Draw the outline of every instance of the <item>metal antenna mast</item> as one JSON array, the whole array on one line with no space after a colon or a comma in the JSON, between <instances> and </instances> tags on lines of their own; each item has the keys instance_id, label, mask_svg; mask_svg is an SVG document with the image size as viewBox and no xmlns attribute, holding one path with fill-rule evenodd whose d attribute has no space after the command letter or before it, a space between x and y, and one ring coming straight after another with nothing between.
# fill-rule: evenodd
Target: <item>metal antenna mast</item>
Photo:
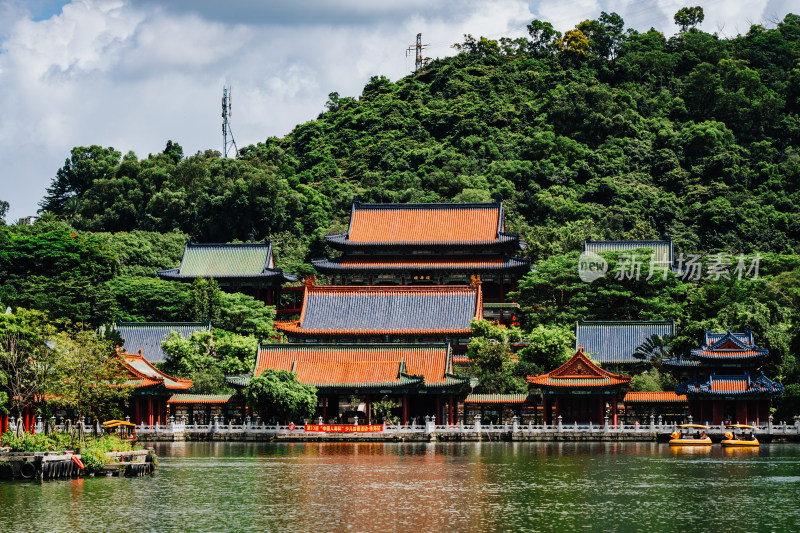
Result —
<instances>
[{"instance_id":1,"label":"metal antenna mast","mask_svg":"<svg viewBox=\"0 0 800 533\"><path fill-rule=\"evenodd\" d=\"M415 75L431 58L423 58L423 50L429 46L429 44L422 44L422 34L418 33L416 37L416 44L409 45L406 51L406 57L412 54L410 53L415 53Z\"/></svg>"},{"instance_id":2,"label":"metal antenna mast","mask_svg":"<svg viewBox=\"0 0 800 533\"><path fill-rule=\"evenodd\" d=\"M222 108L222 116L223 120L222 124L223 146L223 151L224 157L228 158L229 148L232 146L235 153L238 157L238 149L235 142L231 128L229 119L232 114L231 105L232 107L232 89L229 87L223 87ZM228 135L230 135L230 142L228 139Z\"/></svg>"}]
</instances>

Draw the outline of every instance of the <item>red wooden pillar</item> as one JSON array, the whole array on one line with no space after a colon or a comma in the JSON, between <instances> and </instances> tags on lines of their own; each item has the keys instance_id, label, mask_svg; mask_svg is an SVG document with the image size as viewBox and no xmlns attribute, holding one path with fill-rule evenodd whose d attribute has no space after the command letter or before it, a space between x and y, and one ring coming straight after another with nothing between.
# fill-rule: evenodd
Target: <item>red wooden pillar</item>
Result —
<instances>
[{"instance_id":1,"label":"red wooden pillar","mask_svg":"<svg viewBox=\"0 0 800 533\"><path fill-rule=\"evenodd\" d=\"M408 423L408 394L403 394L402 401L402 421L403 425L407 425Z\"/></svg>"},{"instance_id":2,"label":"red wooden pillar","mask_svg":"<svg viewBox=\"0 0 800 533\"><path fill-rule=\"evenodd\" d=\"M436 410L435 423L438 425L442 424L441 423L441 395L436 394Z\"/></svg>"},{"instance_id":3,"label":"red wooden pillar","mask_svg":"<svg viewBox=\"0 0 800 533\"><path fill-rule=\"evenodd\" d=\"M723 409L723 401L714 401L712 410L713 414L712 424L715 425L721 424L723 417L724 410Z\"/></svg>"},{"instance_id":4,"label":"red wooden pillar","mask_svg":"<svg viewBox=\"0 0 800 533\"><path fill-rule=\"evenodd\" d=\"M616 393L613 397L612 410L613 424L614 426L618 425L618 399L616 395Z\"/></svg>"},{"instance_id":5,"label":"red wooden pillar","mask_svg":"<svg viewBox=\"0 0 800 533\"><path fill-rule=\"evenodd\" d=\"M747 424L747 400L736 400L736 419L734 422L743 424Z\"/></svg>"},{"instance_id":6,"label":"red wooden pillar","mask_svg":"<svg viewBox=\"0 0 800 533\"><path fill-rule=\"evenodd\" d=\"M546 394L543 398L543 405L542 409L543 421L543 425L551 425L550 408L550 399Z\"/></svg>"},{"instance_id":7,"label":"red wooden pillar","mask_svg":"<svg viewBox=\"0 0 800 533\"><path fill-rule=\"evenodd\" d=\"M561 416L561 398L560 396L556 396L555 401L555 421L557 422L559 416Z\"/></svg>"},{"instance_id":8,"label":"red wooden pillar","mask_svg":"<svg viewBox=\"0 0 800 533\"><path fill-rule=\"evenodd\" d=\"M454 413L455 409L454 402L454 396L451 394L448 399L448 425L453 425L454 423Z\"/></svg>"},{"instance_id":9,"label":"red wooden pillar","mask_svg":"<svg viewBox=\"0 0 800 533\"><path fill-rule=\"evenodd\" d=\"M147 413L148 426L149 425L153 425L153 401L152 396L148 396Z\"/></svg>"},{"instance_id":10,"label":"red wooden pillar","mask_svg":"<svg viewBox=\"0 0 800 533\"><path fill-rule=\"evenodd\" d=\"M367 395L366 400L367 418L366 423L367 425L371 425L372 398L372 395Z\"/></svg>"}]
</instances>

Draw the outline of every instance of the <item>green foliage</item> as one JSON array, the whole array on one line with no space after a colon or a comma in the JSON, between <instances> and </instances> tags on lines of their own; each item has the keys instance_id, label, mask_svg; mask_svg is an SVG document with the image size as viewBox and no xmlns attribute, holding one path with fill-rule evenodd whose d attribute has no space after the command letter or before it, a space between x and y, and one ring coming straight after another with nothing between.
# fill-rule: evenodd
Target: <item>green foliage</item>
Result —
<instances>
[{"instance_id":1,"label":"green foliage","mask_svg":"<svg viewBox=\"0 0 800 533\"><path fill-rule=\"evenodd\" d=\"M248 404L258 412L262 419L268 419L273 416L286 421L313 416L317 403L317 390L313 387L299 382L296 374L281 370L266 369L261 376L254 377L244 392Z\"/></svg>"},{"instance_id":2,"label":"green foliage","mask_svg":"<svg viewBox=\"0 0 800 533\"><path fill-rule=\"evenodd\" d=\"M382 423L391 424L397 424L399 421L399 417L392 412L401 405L391 400L388 396L385 396L379 401L372 403L372 408L375 418Z\"/></svg>"},{"instance_id":3,"label":"green foliage","mask_svg":"<svg viewBox=\"0 0 800 533\"><path fill-rule=\"evenodd\" d=\"M114 172L114 168L120 161L121 153L116 151L112 148L105 148L95 145L88 147L76 147L72 149L70 158L66 160L64 166L58 171L41 204L42 211L49 212L60 215L74 214L79 212L83 194L98 182L104 181Z\"/></svg>"},{"instance_id":4,"label":"green foliage","mask_svg":"<svg viewBox=\"0 0 800 533\"><path fill-rule=\"evenodd\" d=\"M554 325L546 326L540 324L532 329L526 338L529 344L518 352L519 362L527 365L527 374L532 375L550 371L555 369L565 362L573 355L575 343L574 327Z\"/></svg>"},{"instance_id":5,"label":"green foliage","mask_svg":"<svg viewBox=\"0 0 800 533\"><path fill-rule=\"evenodd\" d=\"M220 293L220 310L218 319L211 322L216 327L243 335L253 335L258 338L266 339L273 335L273 327L276 314L274 306L267 306L262 302L250 296L239 293Z\"/></svg>"},{"instance_id":6,"label":"green foliage","mask_svg":"<svg viewBox=\"0 0 800 533\"><path fill-rule=\"evenodd\" d=\"M10 206L8 202L6 201L0 200L0 225L5 223L5 222L4 218Z\"/></svg>"},{"instance_id":7,"label":"green foliage","mask_svg":"<svg viewBox=\"0 0 800 533\"><path fill-rule=\"evenodd\" d=\"M107 248L116 255L119 266L119 275L157 278L157 270L179 267L187 238L185 234L175 232L163 234L154 232L135 230L130 232L109 233L103 232L94 234L103 244Z\"/></svg>"},{"instance_id":8,"label":"green foliage","mask_svg":"<svg viewBox=\"0 0 800 533\"><path fill-rule=\"evenodd\" d=\"M684 7L675 12L674 19L675 24L679 26L681 32L685 32L694 28L704 20L704 13L702 7L698 6L692 7Z\"/></svg>"},{"instance_id":9,"label":"green foliage","mask_svg":"<svg viewBox=\"0 0 800 533\"><path fill-rule=\"evenodd\" d=\"M118 269L116 259L112 251L105 247L102 240L90 234L80 234L64 223L41 221L30 227L22 226L0 227L0 298L6 305L32 308L47 312L51 318L97 325L111 321L114 311L114 300L107 283L116 275Z\"/></svg>"},{"instance_id":10,"label":"green foliage","mask_svg":"<svg viewBox=\"0 0 800 533\"><path fill-rule=\"evenodd\" d=\"M199 331L184 339L178 332L171 332L169 337L162 343L162 348L168 357L163 366L164 371L177 375L191 378L193 382L192 393L203 394L218 394L230 391L225 382L225 375L249 373L254 368L255 356L259 341L253 336L246 337L219 330L213 332Z\"/></svg>"},{"instance_id":11,"label":"green foliage","mask_svg":"<svg viewBox=\"0 0 800 533\"><path fill-rule=\"evenodd\" d=\"M115 319L121 321L146 322L150 321L161 322L185 321L187 316L186 310L189 304L189 298L191 287L185 284L162 280L157 278L134 276L119 276L108 282L109 289L114 298L116 305Z\"/></svg>"},{"instance_id":12,"label":"green foliage","mask_svg":"<svg viewBox=\"0 0 800 533\"><path fill-rule=\"evenodd\" d=\"M637 392L675 391L676 382L675 378L670 374L666 373L661 373L657 368L653 368L642 373L636 375L632 377L629 390Z\"/></svg>"},{"instance_id":13,"label":"green foliage","mask_svg":"<svg viewBox=\"0 0 800 533\"><path fill-rule=\"evenodd\" d=\"M221 292L217 280L198 277L192 284L188 302L187 313L192 321L218 323L221 313Z\"/></svg>"},{"instance_id":14,"label":"green foliage","mask_svg":"<svg viewBox=\"0 0 800 533\"><path fill-rule=\"evenodd\" d=\"M57 382L57 371L58 353L47 343L56 335L56 329L47 319L46 315L40 312L19 308L12 314L0 314L0 375L2 379L0 386L6 401L10 400L12 413L18 418L25 408L31 406L53 389Z\"/></svg>"},{"instance_id":15,"label":"green foliage","mask_svg":"<svg viewBox=\"0 0 800 533\"><path fill-rule=\"evenodd\" d=\"M123 366L115 354L113 344L95 332L83 330L69 335L62 333L53 338L54 348L58 355L56 363L57 377L50 392L54 395L53 403L76 412L80 420L85 414L97 419L121 414L119 406L124 404L131 392L131 388L123 386Z\"/></svg>"}]
</instances>

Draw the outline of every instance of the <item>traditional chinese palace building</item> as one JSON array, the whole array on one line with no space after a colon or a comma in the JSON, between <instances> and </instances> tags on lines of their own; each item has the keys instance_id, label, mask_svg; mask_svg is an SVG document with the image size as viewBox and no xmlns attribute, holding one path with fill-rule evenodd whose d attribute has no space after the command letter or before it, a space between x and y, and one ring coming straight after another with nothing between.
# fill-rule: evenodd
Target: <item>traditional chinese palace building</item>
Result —
<instances>
[{"instance_id":1,"label":"traditional chinese palace building","mask_svg":"<svg viewBox=\"0 0 800 533\"><path fill-rule=\"evenodd\" d=\"M168 420L168 410L167 403L170 397L177 392L189 389L192 385L192 380L172 377L160 371L144 358L141 351L135 354L122 352L119 356L123 364L122 372L125 380L123 384L134 388L129 403L129 412L130 420L137 424L143 423L148 425L157 424L165 424Z\"/></svg>"},{"instance_id":2,"label":"traditional chinese palace building","mask_svg":"<svg viewBox=\"0 0 800 533\"><path fill-rule=\"evenodd\" d=\"M267 368L295 372L300 382L317 388L319 402L315 417L322 417L325 422L332 422L349 410L357 409L348 401L355 396L363 408L362 423L370 423L372 419L372 404L386 397L398 405L394 412L405 425L412 417L421 420L426 416L435 414L437 423L455 422L458 397L469 388L469 378L452 375L452 356L447 344L287 344L264 344L260 345L253 376L260 376ZM244 387L249 382L249 378L228 378L233 386Z\"/></svg>"},{"instance_id":3,"label":"traditional chinese palace building","mask_svg":"<svg viewBox=\"0 0 800 533\"><path fill-rule=\"evenodd\" d=\"M276 322L276 329L286 334L290 341L304 343L384 343L391 342L448 343L463 352L469 341L471 320L481 318L482 294L480 282L465 286L316 286L310 278L306 283L299 321Z\"/></svg>"},{"instance_id":4,"label":"traditional chinese palace building","mask_svg":"<svg viewBox=\"0 0 800 533\"><path fill-rule=\"evenodd\" d=\"M705 342L701 348L691 350L689 358L676 358L663 362L681 381L676 387L676 393L685 394L688 399L690 413L696 423L709 422L716 425L724 422L753 423L758 424L769 419L770 398L783 392L783 385L771 380L758 370L768 354L768 350L756 346L752 332L740 333L713 333L709 330L705 335Z\"/></svg>"},{"instance_id":5,"label":"traditional chinese palace building","mask_svg":"<svg viewBox=\"0 0 800 533\"><path fill-rule=\"evenodd\" d=\"M629 383L631 378L625 375L613 374L602 369L588 358L584 353L583 348L579 346L577 352L564 364L551 372L527 378L528 383L539 389L543 397L543 413L545 425L557 423L560 416L563 423L592 423L603 424L608 408L612 424L616 425L618 421L617 405L621 388Z\"/></svg>"},{"instance_id":6,"label":"traditional chinese palace building","mask_svg":"<svg viewBox=\"0 0 800 533\"><path fill-rule=\"evenodd\" d=\"M479 276L483 283L484 300L488 312L502 318L503 308L496 305L505 302L507 292L517 289L517 282L530 268L530 260L514 255L527 247L517 234L505 232L503 202L479 203L384 204L369 204L354 200L348 233L325 236L328 245L343 253L339 258L312 260L313 266L337 285L466 285L473 276Z\"/></svg>"},{"instance_id":7,"label":"traditional chinese palace building","mask_svg":"<svg viewBox=\"0 0 800 533\"><path fill-rule=\"evenodd\" d=\"M156 364L165 362L166 356L162 348L162 344L169 336L171 332L177 332L185 339L195 332L200 331L211 331L211 324L207 322L150 322L146 323L126 322L118 322L114 324L114 328L120 335L124 341L125 351L132 353L139 351L148 362Z\"/></svg>"},{"instance_id":8,"label":"traditional chinese palace building","mask_svg":"<svg viewBox=\"0 0 800 533\"><path fill-rule=\"evenodd\" d=\"M279 301L281 286L286 283L297 281L297 277L275 268L271 243L240 244L194 243L189 241L186 245L181 263L178 268L159 270L157 275L166 280L191 281L199 277L215 279L223 290L247 294L270 305L276 305Z\"/></svg>"},{"instance_id":9,"label":"traditional chinese palace building","mask_svg":"<svg viewBox=\"0 0 800 533\"><path fill-rule=\"evenodd\" d=\"M675 335L675 325L673 321L578 321L576 325L576 350L582 345L584 353L605 369L619 371L623 369L630 370L634 365L641 364L642 360L635 358L634 354L637 350L646 340L655 335L666 337Z\"/></svg>"}]
</instances>

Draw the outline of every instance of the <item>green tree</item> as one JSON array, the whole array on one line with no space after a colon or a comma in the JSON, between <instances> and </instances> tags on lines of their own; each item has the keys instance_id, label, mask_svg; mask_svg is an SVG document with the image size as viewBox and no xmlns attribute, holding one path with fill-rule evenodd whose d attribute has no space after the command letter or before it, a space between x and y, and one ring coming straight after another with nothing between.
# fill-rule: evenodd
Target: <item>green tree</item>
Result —
<instances>
[{"instance_id":1,"label":"green tree","mask_svg":"<svg viewBox=\"0 0 800 533\"><path fill-rule=\"evenodd\" d=\"M0 200L0 224L6 223L5 222L4 218L10 206L8 202L6 201Z\"/></svg>"},{"instance_id":2,"label":"green tree","mask_svg":"<svg viewBox=\"0 0 800 533\"><path fill-rule=\"evenodd\" d=\"M285 422L296 420L313 416L317 403L317 390L313 386L305 385L299 382L296 374L282 370L267 369L259 376L252 378L244 393L249 406L256 410L261 418L267 420L273 416Z\"/></svg>"},{"instance_id":3,"label":"green tree","mask_svg":"<svg viewBox=\"0 0 800 533\"><path fill-rule=\"evenodd\" d=\"M45 315L39 312L18 308L13 314L0 314L0 373L3 377L1 388L10 404L12 413L19 418L25 408L33 406L44 399L46 394L52 391L57 375L57 355L50 342L56 331Z\"/></svg>"},{"instance_id":4,"label":"green tree","mask_svg":"<svg viewBox=\"0 0 800 533\"><path fill-rule=\"evenodd\" d=\"M704 19L704 13L702 7L698 6L691 7L685 7L680 9L674 14L674 23L679 26L682 33L693 30L695 29L697 25L702 23Z\"/></svg>"},{"instance_id":5,"label":"green tree","mask_svg":"<svg viewBox=\"0 0 800 533\"><path fill-rule=\"evenodd\" d=\"M517 353L520 363L526 365L526 374L533 375L553 370L568 360L573 354L575 343L575 334L572 326L540 325L533 328L526 336L528 344Z\"/></svg>"},{"instance_id":6,"label":"green tree","mask_svg":"<svg viewBox=\"0 0 800 533\"><path fill-rule=\"evenodd\" d=\"M71 335L62 332L54 338L54 350L58 355L56 364L57 378L52 391L56 398L53 402L77 412L78 418L82 419L84 415L90 415L96 418L113 417L118 418L124 412L123 405L132 390L125 386L122 372L123 366L119 358L115 356L113 344L92 331L81 330Z\"/></svg>"},{"instance_id":7,"label":"green tree","mask_svg":"<svg viewBox=\"0 0 800 533\"><path fill-rule=\"evenodd\" d=\"M191 286L187 308L187 314L193 321L217 323L220 319L222 298L220 289L218 283L212 278L205 278L199 277L194 280Z\"/></svg>"},{"instance_id":8,"label":"green tree","mask_svg":"<svg viewBox=\"0 0 800 533\"><path fill-rule=\"evenodd\" d=\"M40 204L42 212L49 212L61 215L66 215L77 211L82 195L89 190L95 181L109 177L120 160L122 154L112 148L103 148L96 145L86 147L76 147L72 149L71 156L58 171L50 186L47 190L47 194ZM70 204L70 199L79 202Z\"/></svg>"}]
</instances>

